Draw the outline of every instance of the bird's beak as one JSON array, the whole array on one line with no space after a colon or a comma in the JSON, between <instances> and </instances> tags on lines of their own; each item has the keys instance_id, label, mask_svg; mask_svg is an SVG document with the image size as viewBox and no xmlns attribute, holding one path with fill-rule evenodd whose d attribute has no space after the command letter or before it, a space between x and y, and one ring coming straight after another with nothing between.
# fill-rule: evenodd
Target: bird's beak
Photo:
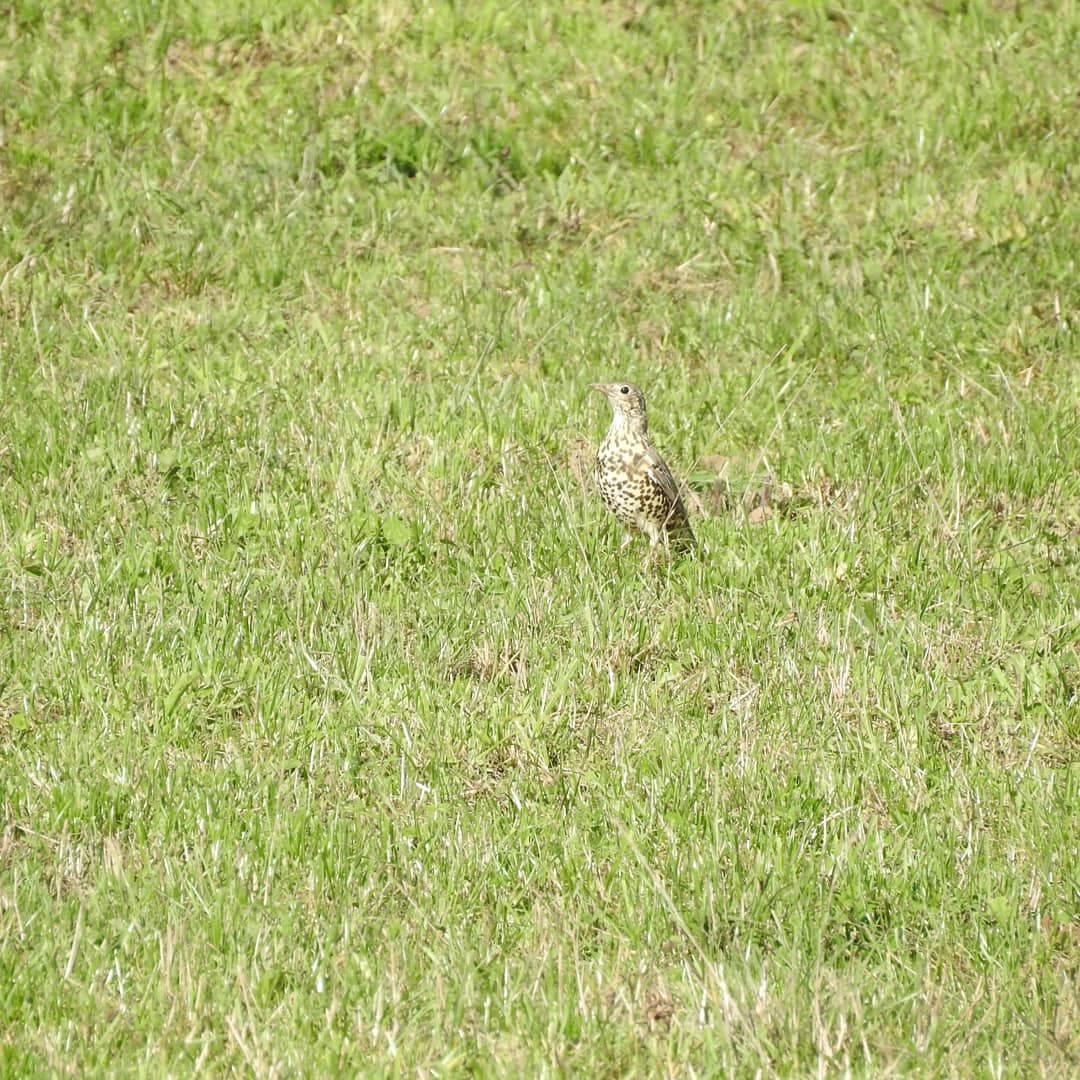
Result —
<instances>
[{"instance_id":1,"label":"bird's beak","mask_svg":"<svg viewBox=\"0 0 1080 1080\"><path fill-rule=\"evenodd\" d=\"M607 392L605 384L590 384L589 389L603 393Z\"/></svg>"}]
</instances>

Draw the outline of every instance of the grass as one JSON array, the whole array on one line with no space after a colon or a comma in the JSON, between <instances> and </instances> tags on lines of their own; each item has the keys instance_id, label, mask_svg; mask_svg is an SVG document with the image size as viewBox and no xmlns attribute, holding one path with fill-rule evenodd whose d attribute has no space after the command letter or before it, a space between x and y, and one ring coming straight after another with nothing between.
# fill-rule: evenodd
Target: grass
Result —
<instances>
[{"instance_id":1,"label":"grass","mask_svg":"<svg viewBox=\"0 0 1080 1080\"><path fill-rule=\"evenodd\" d=\"M0 74L0 1074L737 1075L1070 1075L1080 1069L1080 493L1077 347L1080 124L1071 59L1080 52L1080 7L1068 4L449 3L241 5L16 5L8 10ZM596 444L608 420L589 382L628 377L646 388L657 445L693 487L701 557L656 565L621 539L580 474L581 443Z\"/></svg>"}]
</instances>

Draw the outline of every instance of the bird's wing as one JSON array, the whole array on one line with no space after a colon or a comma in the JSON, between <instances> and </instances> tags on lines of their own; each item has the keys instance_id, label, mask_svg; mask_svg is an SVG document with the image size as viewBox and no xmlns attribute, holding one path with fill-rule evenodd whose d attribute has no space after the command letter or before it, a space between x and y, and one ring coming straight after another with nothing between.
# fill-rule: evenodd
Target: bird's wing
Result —
<instances>
[{"instance_id":1,"label":"bird's wing","mask_svg":"<svg viewBox=\"0 0 1080 1080\"><path fill-rule=\"evenodd\" d=\"M661 456L652 446L641 455L641 464L648 477L664 494L670 502L674 511L673 516L679 515L685 519L686 515L676 482L669 468Z\"/></svg>"}]
</instances>

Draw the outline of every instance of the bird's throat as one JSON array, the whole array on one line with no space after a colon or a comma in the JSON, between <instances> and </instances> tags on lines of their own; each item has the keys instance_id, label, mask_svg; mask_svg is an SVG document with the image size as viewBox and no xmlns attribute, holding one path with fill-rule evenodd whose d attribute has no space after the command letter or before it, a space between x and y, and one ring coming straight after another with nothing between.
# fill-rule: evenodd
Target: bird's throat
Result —
<instances>
[{"instance_id":1,"label":"bird's throat","mask_svg":"<svg viewBox=\"0 0 1080 1080\"><path fill-rule=\"evenodd\" d=\"M644 416L627 414L619 411L615 411L609 434L613 436L635 436L643 438L647 435L647 424Z\"/></svg>"}]
</instances>

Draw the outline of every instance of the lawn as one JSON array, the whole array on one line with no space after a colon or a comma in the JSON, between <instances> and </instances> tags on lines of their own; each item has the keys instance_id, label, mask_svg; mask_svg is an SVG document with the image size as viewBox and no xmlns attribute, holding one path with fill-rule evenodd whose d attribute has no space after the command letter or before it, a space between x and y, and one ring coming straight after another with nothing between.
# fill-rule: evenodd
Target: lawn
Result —
<instances>
[{"instance_id":1,"label":"lawn","mask_svg":"<svg viewBox=\"0 0 1080 1080\"><path fill-rule=\"evenodd\" d=\"M7 7L0 32L0 1075L1068 1076L1080 1069L1080 4L1062 3L469 2L27 3ZM589 383L618 377L644 387L655 442L688 488L698 552L656 559L642 539L627 546L592 488L587 461L610 417Z\"/></svg>"}]
</instances>

